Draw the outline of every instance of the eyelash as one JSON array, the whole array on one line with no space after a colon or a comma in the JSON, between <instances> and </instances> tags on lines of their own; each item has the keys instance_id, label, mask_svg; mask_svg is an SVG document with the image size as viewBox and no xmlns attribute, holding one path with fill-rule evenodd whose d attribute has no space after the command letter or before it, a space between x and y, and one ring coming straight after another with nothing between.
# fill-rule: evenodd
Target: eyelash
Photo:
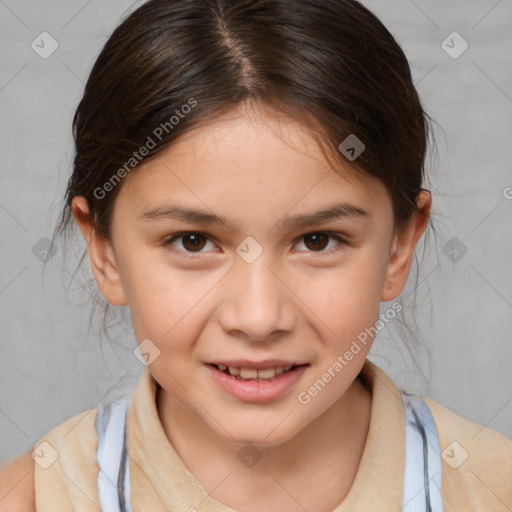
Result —
<instances>
[{"instance_id":1,"label":"eyelash","mask_svg":"<svg viewBox=\"0 0 512 512\"><path fill-rule=\"evenodd\" d=\"M203 254L202 252L194 253L175 248L171 243L186 235L201 235L211 241L209 237L206 233L190 231L176 233L163 241L163 245L169 249L172 252L181 256L189 258L195 258L199 257ZM315 231L307 233L300 236L299 240L309 235L318 234L326 235L340 243L336 247L326 251L325 250L319 251L306 251L314 254L317 253L320 255L329 255L334 253L341 249L341 247L348 244L346 240L338 234L326 231Z\"/></svg>"}]
</instances>

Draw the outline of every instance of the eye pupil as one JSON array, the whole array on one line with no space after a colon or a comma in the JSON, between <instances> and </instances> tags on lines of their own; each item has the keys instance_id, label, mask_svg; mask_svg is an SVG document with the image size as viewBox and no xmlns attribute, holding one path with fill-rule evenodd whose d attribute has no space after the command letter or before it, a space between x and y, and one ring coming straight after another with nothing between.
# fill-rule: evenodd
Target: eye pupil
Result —
<instances>
[{"instance_id":1,"label":"eye pupil","mask_svg":"<svg viewBox=\"0 0 512 512\"><path fill-rule=\"evenodd\" d=\"M202 249L204 246L205 241L204 240L205 236L198 234L185 234L187 235L182 235L183 239L183 245L187 250ZM191 244L188 244L187 240L188 241L192 241ZM202 246L201 243L201 238L203 239L202 242Z\"/></svg>"},{"instance_id":2,"label":"eye pupil","mask_svg":"<svg viewBox=\"0 0 512 512\"><path fill-rule=\"evenodd\" d=\"M319 249L321 250L325 248L328 242L328 238L326 235L322 234L312 234L304 236L307 246L307 240L313 240L313 248L315 249Z\"/></svg>"}]
</instances>

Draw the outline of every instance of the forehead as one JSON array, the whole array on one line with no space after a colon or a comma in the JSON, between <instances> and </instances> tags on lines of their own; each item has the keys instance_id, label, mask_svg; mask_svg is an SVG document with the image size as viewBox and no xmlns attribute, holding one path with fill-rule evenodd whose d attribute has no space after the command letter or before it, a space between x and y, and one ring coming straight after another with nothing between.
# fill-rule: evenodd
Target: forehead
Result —
<instances>
[{"instance_id":1,"label":"forehead","mask_svg":"<svg viewBox=\"0 0 512 512\"><path fill-rule=\"evenodd\" d=\"M389 199L384 186L379 180L342 162L334 168L311 133L311 129L289 117L267 110L237 110L229 112L204 125L192 129L154 159L142 164L126 177L120 195L131 209L140 213L153 205L179 198L194 204L223 210L229 214L229 207L251 210L253 215L258 215L270 209L281 210L316 208L321 202L330 203L342 201L377 206L376 201Z\"/></svg>"}]
</instances>

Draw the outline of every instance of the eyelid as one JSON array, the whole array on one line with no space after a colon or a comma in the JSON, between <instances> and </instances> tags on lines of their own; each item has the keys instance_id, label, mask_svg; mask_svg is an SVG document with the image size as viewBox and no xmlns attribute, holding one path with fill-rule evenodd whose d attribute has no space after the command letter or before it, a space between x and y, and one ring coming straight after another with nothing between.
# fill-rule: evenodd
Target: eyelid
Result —
<instances>
[{"instance_id":1,"label":"eyelid","mask_svg":"<svg viewBox=\"0 0 512 512\"><path fill-rule=\"evenodd\" d=\"M296 252L303 252L311 255L312 257L329 255L338 251L340 246L348 245L347 236L343 233L324 230L325 231L317 230L304 233L296 238L293 243L294 246L302 239L309 235L318 234L322 234L334 239L338 242L337 246L326 251L293 251ZM181 231L165 237L162 243L163 245L174 253L178 254L185 257L199 257L205 252L197 252L197 253L185 251L178 249L172 245L172 242L186 235L200 235L205 237L209 241L213 242L214 238L210 235L204 232L198 231Z\"/></svg>"}]
</instances>

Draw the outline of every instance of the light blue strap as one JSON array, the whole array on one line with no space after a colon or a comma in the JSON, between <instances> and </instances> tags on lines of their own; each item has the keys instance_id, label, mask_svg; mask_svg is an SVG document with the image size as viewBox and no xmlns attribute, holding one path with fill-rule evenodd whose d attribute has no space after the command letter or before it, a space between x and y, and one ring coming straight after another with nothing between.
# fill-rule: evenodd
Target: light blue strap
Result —
<instances>
[{"instance_id":1,"label":"light blue strap","mask_svg":"<svg viewBox=\"0 0 512 512\"><path fill-rule=\"evenodd\" d=\"M402 512L443 512L441 485L442 476L440 446L437 430L429 406L419 397L400 390L405 415L406 431L406 461L403 504Z\"/></svg>"},{"instance_id":2,"label":"light blue strap","mask_svg":"<svg viewBox=\"0 0 512 512\"><path fill-rule=\"evenodd\" d=\"M125 432L126 413L130 402L129 398L106 404L98 408L96 427L98 437L97 458L99 468L98 475L98 489L102 512L132 512L130 497L131 498L128 455L126 451Z\"/></svg>"},{"instance_id":3,"label":"light blue strap","mask_svg":"<svg viewBox=\"0 0 512 512\"><path fill-rule=\"evenodd\" d=\"M132 512L131 497L130 471L129 466L129 457L126 451L126 430L123 438L125 438L124 451L124 466L122 474L124 477L124 482L122 490L119 495L123 497L121 503L121 512Z\"/></svg>"}]
</instances>

